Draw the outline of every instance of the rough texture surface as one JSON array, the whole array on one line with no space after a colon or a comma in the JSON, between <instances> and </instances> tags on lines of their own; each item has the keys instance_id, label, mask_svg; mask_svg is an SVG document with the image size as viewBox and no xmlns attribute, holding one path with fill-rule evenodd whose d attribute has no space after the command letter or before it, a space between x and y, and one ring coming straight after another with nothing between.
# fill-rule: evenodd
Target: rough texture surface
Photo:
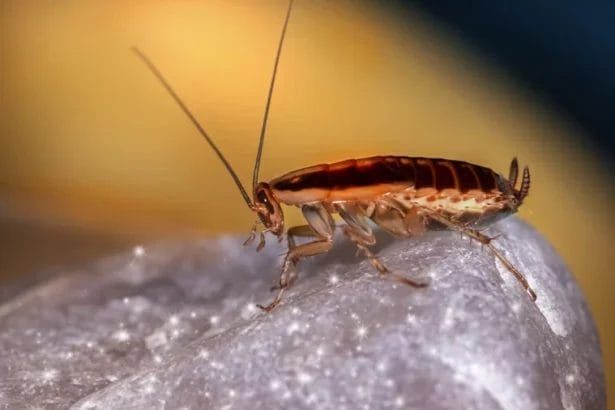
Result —
<instances>
[{"instance_id":1,"label":"rough texture surface","mask_svg":"<svg viewBox=\"0 0 615 410\"><path fill-rule=\"evenodd\" d=\"M282 247L272 239L261 255L241 246L241 239L228 237L187 243L160 244L105 259L81 271L62 274L25 291L0 304L0 406L13 409L22 407L97 409L123 408L312 409L404 408L409 409L600 409L606 406L601 354L595 329L579 289L559 257L535 231L514 218L495 225L488 234L502 234L496 243L528 277L539 298L534 305L510 273L476 244L451 232L429 233L417 240L395 241L380 236L380 255L389 266L432 285L419 291L378 277L367 261L355 256L353 247L340 237L331 253L299 264L300 278L279 307L269 314L261 313L253 304L268 302L273 295L266 290L276 281Z\"/></svg>"}]
</instances>

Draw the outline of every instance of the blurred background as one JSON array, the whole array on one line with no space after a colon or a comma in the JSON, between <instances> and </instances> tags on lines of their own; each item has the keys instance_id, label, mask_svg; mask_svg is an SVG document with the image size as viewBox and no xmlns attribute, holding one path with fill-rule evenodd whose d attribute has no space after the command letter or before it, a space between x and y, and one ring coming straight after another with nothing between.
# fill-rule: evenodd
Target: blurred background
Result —
<instances>
[{"instance_id":1,"label":"blurred background","mask_svg":"<svg viewBox=\"0 0 615 410\"><path fill-rule=\"evenodd\" d=\"M168 2L10 1L0 2L0 301L15 292L13 284L162 239L230 233L247 234L254 218L216 157L153 76L128 49L135 44L149 54L218 143L248 187L265 98L286 5L285 1L207 1ZM507 174L510 160L515 155L532 170L532 190L519 215L543 233L568 263L588 299L601 335L611 398L615 396L615 327L609 320L615 306L611 239L615 233L613 151L615 91L615 29L609 26L615 19L615 6L561 2L553 10L544 2L476 2L472 8L455 2L418 0L413 3L314 2L298 1L291 18L273 100L261 174L264 180L303 166L361 156L385 154L454 158L481 164ZM290 212L291 223L298 220L297 213Z\"/></svg>"}]
</instances>

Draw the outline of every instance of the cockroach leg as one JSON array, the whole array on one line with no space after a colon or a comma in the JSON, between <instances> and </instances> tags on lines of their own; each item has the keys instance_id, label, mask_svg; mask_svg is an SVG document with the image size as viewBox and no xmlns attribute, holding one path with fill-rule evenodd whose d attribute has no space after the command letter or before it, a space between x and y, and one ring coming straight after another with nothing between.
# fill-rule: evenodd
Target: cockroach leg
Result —
<instances>
[{"instance_id":1,"label":"cockroach leg","mask_svg":"<svg viewBox=\"0 0 615 410\"><path fill-rule=\"evenodd\" d=\"M252 244L254 241L256 237L257 231L257 227L260 221L256 221L251 230L248 238L244 241L243 246L247 246ZM264 234L270 231L270 229L265 229L259 232L260 239L259 237L259 243L257 246L256 251L259 252L263 249L266 243L265 236Z\"/></svg>"},{"instance_id":2,"label":"cockroach leg","mask_svg":"<svg viewBox=\"0 0 615 410\"><path fill-rule=\"evenodd\" d=\"M287 238L288 250L287 255L292 250L296 248L295 237L316 237L316 235L309 225L301 225L292 227L287 230ZM290 265L288 269L293 269L292 274L296 276L294 269L298 262L298 258L289 260ZM272 291L277 290L281 288L280 282L271 288ZM287 260L287 256L285 256L285 261Z\"/></svg>"},{"instance_id":3,"label":"cockroach leg","mask_svg":"<svg viewBox=\"0 0 615 410\"><path fill-rule=\"evenodd\" d=\"M422 234L425 230L424 220L414 208L406 213L393 199L389 199L382 201L377 201L370 217L380 228L398 237L408 237ZM373 233L366 222L361 226L356 226L349 218L345 218L341 211L340 214L349 225L344 228L344 232L357 247L369 259L371 263L381 274L385 274L402 283L410 286L419 288L427 286L427 284L414 281L387 268L371 251L368 247L376 243Z\"/></svg>"},{"instance_id":4,"label":"cockroach leg","mask_svg":"<svg viewBox=\"0 0 615 410\"><path fill-rule=\"evenodd\" d=\"M378 201L374 211L370 218L383 230L397 237L407 238L414 236L418 236L424 233L426 229L423 217L418 214L415 207L411 208L404 213L400 213L398 209L392 208L385 202Z\"/></svg>"},{"instance_id":5,"label":"cockroach leg","mask_svg":"<svg viewBox=\"0 0 615 410\"><path fill-rule=\"evenodd\" d=\"M417 288L427 287L427 283L416 282L387 268L384 264L368 247L377 243L373 234L367 235L346 224L343 228L344 233L363 253L368 259L374 268L378 270L380 274L388 276L406 285Z\"/></svg>"},{"instance_id":6,"label":"cockroach leg","mask_svg":"<svg viewBox=\"0 0 615 410\"><path fill-rule=\"evenodd\" d=\"M493 254L515 277L529 295L532 301L536 301L537 296L534 290L532 289L524 275L499 251L495 247L492 242L494 238L489 237L478 231L458 222L453 221L446 217L430 210L424 209L426 216L446 226L452 230L456 230L478 241L483 246L487 247Z\"/></svg>"},{"instance_id":7,"label":"cockroach leg","mask_svg":"<svg viewBox=\"0 0 615 410\"><path fill-rule=\"evenodd\" d=\"M247 239L243 242L243 246L248 246L252 244L255 239L257 230L256 231L257 225L259 223L255 222L253 226Z\"/></svg>"},{"instance_id":8,"label":"cockroach leg","mask_svg":"<svg viewBox=\"0 0 615 410\"><path fill-rule=\"evenodd\" d=\"M301 225L297 226L290 227L287 231L287 237L289 248L296 248L294 238L297 237L315 237L316 235L315 233L309 225Z\"/></svg>"},{"instance_id":9,"label":"cockroach leg","mask_svg":"<svg viewBox=\"0 0 615 410\"><path fill-rule=\"evenodd\" d=\"M259 252L265 247L266 243L265 237L265 233L268 232L268 229L266 229L262 231L261 230L260 235L259 244L257 245L256 252Z\"/></svg>"},{"instance_id":10,"label":"cockroach leg","mask_svg":"<svg viewBox=\"0 0 615 410\"><path fill-rule=\"evenodd\" d=\"M265 306L257 305L261 309L268 312L280 303L280 301L285 290L292 285L297 276L295 271L293 268L300 258L306 257L328 252L331 248L333 243L332 238L323 238L314 241L299 245L287 252L283 266L282 272L280 276L277 295L271 303Z\"/></svg>"},{"instance_id":11,"label":"cockroach leg","mask_svg":"<svg viewBox=\"0 0 615 410\"><path fill-rule=\"evenodd\" d=\"M294 270L294 266L301 258L329 252L333 244L333 233L335 226L334 220L330 214L322 204L310 205L302 205L302 212L309 224L309 232L305 226L299 226L293 231L289 230L289 249L285 257L282 270L279 281L279 289L277 295L271 303L265 306L257 305L262 309L268 312L280 303L284 290L290 287L296 278L296 274ZM316 240L299 245L295 245L294 236L305 236L316 236Z\"/></svg>"}]
</instances>

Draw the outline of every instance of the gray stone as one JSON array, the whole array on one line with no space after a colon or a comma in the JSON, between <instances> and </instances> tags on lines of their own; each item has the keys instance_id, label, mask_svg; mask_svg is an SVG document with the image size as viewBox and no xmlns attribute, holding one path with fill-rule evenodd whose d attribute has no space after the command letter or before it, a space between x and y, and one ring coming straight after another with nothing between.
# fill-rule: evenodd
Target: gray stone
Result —
<instances>
[{"instance_id":1,"label":"gray stone","mask_svg":"<svg viewBox=\"0 0 615 410\"><path fill-rule=\"evenodd\" d=\"M25 407L95 409L125 408L300 409L600 409L606 406L604 377L598 338L585 301L562 260L533 229L513 217L490 228L489 235L502 234L495 243L528 278L539 298L534 304L509 271L475 243L453 232L432 232L414 240L393 240L381 235L379 253L387 265L411 277L431 282L426 289L414 289L379 277L368 262L356 256L353 247L340 236L332 252L299 264L300 278L279 307L265 315L254 304L269 302L273 296L267 289L276 282L283 247L271 239L262 253L241 246L241 238L225 237L185 243L162 243L104 259L81 271L67 272L33 286L0 305L0 402L5 409Z\"/></svg>"}]
</instances>

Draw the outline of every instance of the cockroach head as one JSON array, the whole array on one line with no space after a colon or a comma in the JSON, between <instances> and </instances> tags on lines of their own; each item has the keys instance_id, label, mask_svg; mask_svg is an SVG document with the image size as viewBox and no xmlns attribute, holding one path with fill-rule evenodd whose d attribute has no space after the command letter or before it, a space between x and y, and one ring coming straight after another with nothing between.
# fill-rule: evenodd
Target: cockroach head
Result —
<instances>
[{"instance_id":1,"label":"cockroach head","mask_svg":"<svg viewBox=\"0 0 615 410\"><path fill-rule=\"evenodd\" d=\"M284 217L282 209L272 190L268 184L264 182L259 182L254 189L253 202L250 208L256 212L267 230L278 236L282 235L284 231Z\"/></svg>"}]
</instances>

